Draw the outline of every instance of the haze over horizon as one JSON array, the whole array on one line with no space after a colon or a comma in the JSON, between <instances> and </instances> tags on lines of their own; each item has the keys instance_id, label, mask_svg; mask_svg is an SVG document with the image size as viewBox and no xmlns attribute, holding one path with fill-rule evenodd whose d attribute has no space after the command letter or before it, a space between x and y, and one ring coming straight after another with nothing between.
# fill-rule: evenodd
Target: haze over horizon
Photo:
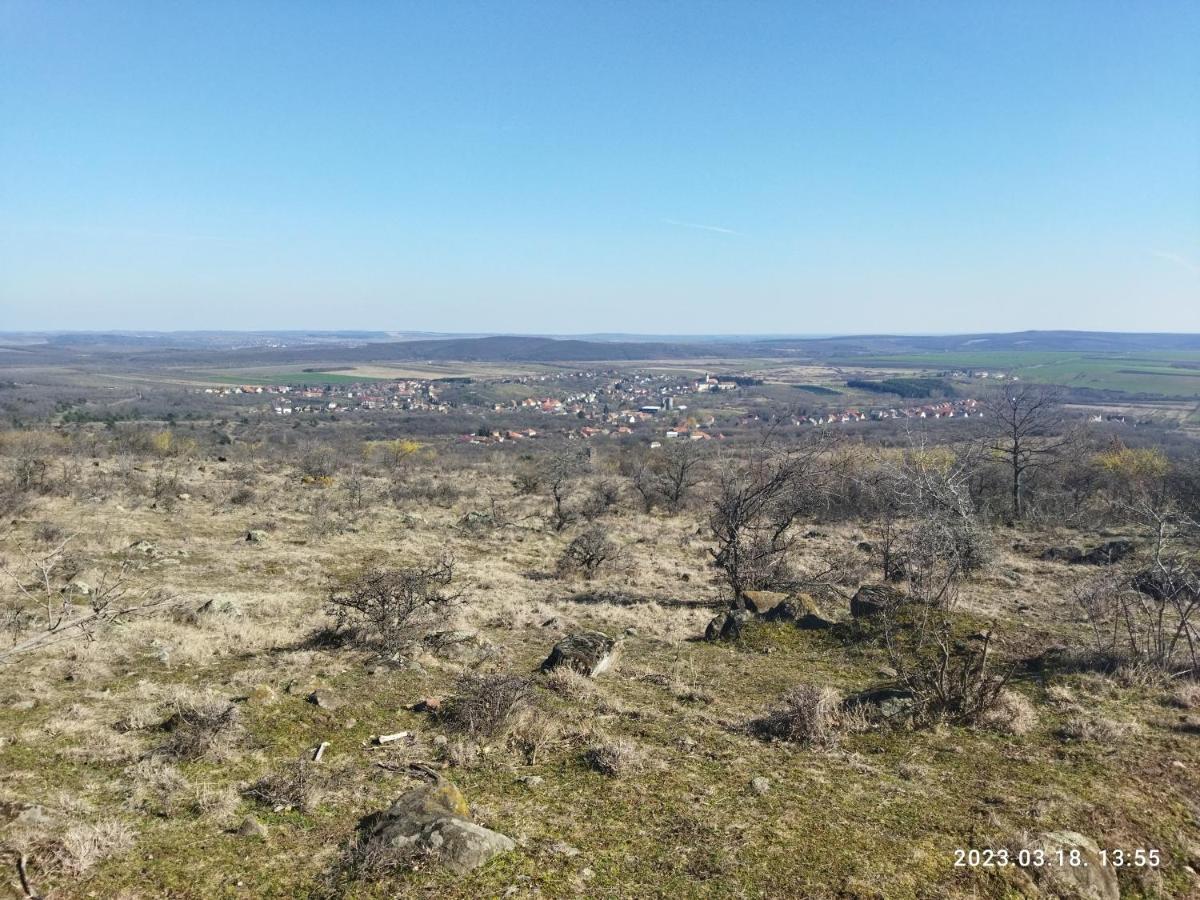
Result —
<instances>
[{"instance_id":1,"label":"haze over horizon","mask_svg":"<svg viewBox=\"0 0 1200 900\"><path fill-rule=\"evenodd\" d=\"M366 330L520 334L947 334L1050 329L1200 333L1200 7L1193 3L782 4L471 4L428 6L209 3L197 6L0 2L0 328L7 330Z\"/></svg>"}]
</instances>

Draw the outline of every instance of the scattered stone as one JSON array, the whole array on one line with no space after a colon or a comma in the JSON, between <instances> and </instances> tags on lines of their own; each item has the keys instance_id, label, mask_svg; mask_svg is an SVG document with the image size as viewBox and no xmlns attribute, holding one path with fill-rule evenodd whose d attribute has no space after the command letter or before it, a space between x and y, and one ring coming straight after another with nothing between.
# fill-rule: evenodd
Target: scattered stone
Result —
<instances>
[{"instance_id":1,"label":"scattered stone","mask_svg":"<svg viewBox=\"0 0 1200 900\"><path fill-rule=\"evenodd\" d=\"M1120 900L1120 891L1114 867L1103 865L1098 845L1088 837L1073 831L1042 832L1028 849L1042 852L1044 865L1032 867L1032 875L1048 895L1079 900ZM1073 851L1078 852L1079 865L1070 865L1069 860ZM1061 853L1064 862L1059 863Z\"/></svg>"},{"instance_id":2,"label":"scattered stone","mask_svg":"<svg viewBox=\"0 0 1200 900\"><path fill-rule=\"evenodd\" d=\"M307 701L321 709L332 711L342 707L342 702L333 696L329 692L322 690L316 690L308 695Z\"/></svg>"},{"instance_id":3,"label":"scattered stone","mask_svg":"<svg viewBox=\"0 0 1200 900\"><path fill-rule=\"evenodd\" d=\"M419 700L409 706L408 709L415 712L437 712L440 708L442 702L440 698L432 697L427 697Z\"/></svg>"},{"instance_id":4,"label":"scattered stone","mask_svg":"<svg viewBox=\"0 0 1200 900\"><path fill-rule=\"evenodd\" d=\"M265 841L268 837L268 831L267 827L252 816L247 816L242 822L237 832L240 837L252 838Z\"/></svg>"},{"instance_id":5,"label":"scattered stone","mask_svg":"<svg viewBox=\"0 0 1200 900\"><path fill-rule=\"evenodd\" d=\"M582 853L579 849L562 841L559 841L550 846L550 851L555 854L571 858L576 857Z\"/></svg>"},{"instance_id":6,"label":"scattered stone","mask_svg":"<svg viewBox=\"0 0 1200 900\"><path fill-rule=\"evenodd\" d=\"M759 795L765 795L771 790L771 784L769 780L762 776L757 776L751 780L750 784L753 791Z\"/></svg>"},{"instance_id":7,"label":"scattered stone","mask_svg":"<svg viewBox=\"0 0 1200 900\"><path fill-rule=\"evenodd\" d=\"M619 643L612 638L598 631L582 631L571 635L555 644L546 660L541 664L541 670L545 672L564 666L589 677L594 677L609 669L619 654Z\"/></svg>"},{"instance_id":8,"label":"scattered stone","mask_svg":"<svg viewBox=\"0 0 1200 900\"><path fill-rule=\"evenodd\" d=\"M905 598L904 594L897 589L887 585L879 584L861 586L850 600L850 610L852 617L858 618L875 616L893 608L903 602Z\"/></svg>"},{"instance_id":9,"label":"scattered stone","mask_svg":"<svg viewBox=\"0 0 1200 900\"><path fill-rule=\"evenodd\" d=\"M266 542L268 538L268 534L265 530L257 529L252 529L246 532L245 539L246 542L255 543L262 543Z\"/></svg>"},{"instance_id":10,"label":"scattered stone","mask_svg":"<svg viewBox=\"0 0 1200 900\"><path fill-rule=\"evenodd\" d=\"M439 775L436 780L413 789L400 796L388 810L370 816L362 823L370 847L413 852L432 859L452 872L461 875L478 868L499 854L513 850L517 844L507 836L470 822L467 802L457 787Z\"/></svg>"},{"instance_id":11,"label":"scattered stone","mask_svg":"<svg viewBox=\"0 0 1200 900\"><path fill-rule=\"evenodd\" d=\"M704 638L709 641L726 640L736 640L741 634L742 629L754 619L753 613L744 610L731 610L714 617L707 626Z\"/></svg>"},{"instance_id":12,"label":"scattered stone","mask_svg":"<svg viewBox=\"0 0 1200 900\"><path fill-rule=\"evenodd\" d=\"M911 717L915 709L916 702L912 692L900 688L878 687L859 692L846 698L843 702L844 709L864 712L868 720L873 722L894 723L898 724Z\"/></svg>"},{"instance_id":13,"label":"scattered stone","mask_svg":"<svg viewBox=\"0 0 1200 900\"><path fill-rule=\"evenodd\" d=\"M516 781L532 788L538 787L544 783L544 777L536 775L525 775L517 777Z\"/></svg>"}]
</instances>

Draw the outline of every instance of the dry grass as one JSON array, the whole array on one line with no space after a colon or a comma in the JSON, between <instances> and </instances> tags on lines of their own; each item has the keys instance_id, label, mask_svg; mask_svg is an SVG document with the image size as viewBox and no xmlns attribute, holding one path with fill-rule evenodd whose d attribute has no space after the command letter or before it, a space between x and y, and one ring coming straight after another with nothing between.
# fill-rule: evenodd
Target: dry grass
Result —
<instances>
[{"instance_id":1,"label":"dry grass","mask_svg":"<svg viewBox=\"0 0 1200 900\"><path fill-rule=\"evenodd\" d=\"M645 765L645 753L634 741L622 738L603 740L589 747L584 754L584 761L592 769L608 777L624 777L636 772Z\"/></svg>"},{"instance_id":2,"label":"dry grass","mask_svg":"<svg viewBox=\"0 0 1200 900\"><path fill-rule=\"evenodd\" d=\"M765 739L793 742L818 747L830 746L836 739L840 716L841 698L837 691L825 686L801 684L788 691L780 700L777 706L762 717L753 720L747 725L751 732Z\"/></svg>"}]
</instances>

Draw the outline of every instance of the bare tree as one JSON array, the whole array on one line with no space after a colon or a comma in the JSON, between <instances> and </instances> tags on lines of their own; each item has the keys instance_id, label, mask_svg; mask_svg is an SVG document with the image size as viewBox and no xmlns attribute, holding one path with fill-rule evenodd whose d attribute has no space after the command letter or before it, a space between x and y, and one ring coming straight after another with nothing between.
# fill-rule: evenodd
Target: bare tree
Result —
<instances>
[{"instance_id":1,"label":"bare tree","mask_svg":"<svg viewBox=\"0 0 1200 900\"><path fill-rule=\"evenodd\" d=\"M829 440L822 435L803 444L784 448L764 446L753 452L742 465L725 465L709 516L709 528L717 546L710 550L717 568L723 572L733 591L735 604L741 604L744 591L788 585L792 581L786 559L794 540L790 529L799 517L813 509L827 485Z\"/></svg>"},{"instance_id":2,"label":"bare tree","mask_svg":"<svg viewBox=\"0 0 1200 900\"><path fill-rule=\"evenodd\" d=\"M555 531L561 531L575 518L574 514L567 506L567 501L572 496L577 480L588 470L589 460L587 448L581 450L574 447L566 446L551 452L539 461L537 469L538 481L550 495L552 502L551 522Z\"/></svg>"},{"instance_id":3,"label":"bare tree","mask_svg":"<svg viewBox=\"0 0 1200 900\"><path fill-rule=\"evenodd\" d=\"M1025 479L1030 472L1054 461L1069 441L1069 436L1062 434L1063 420L1060 404L1060 392L1055 387L1027 383L1019 385L1009 385L981 400L990 431L987 447L1003 459L1011 477L1011 512L1014 520L1022 519L1025 510Z\"/></svg>"},{"instance_id":4,"label":"bare tree","mask_svg":"<svg viewBox=\"0 0 1200 900\"><path fill-rule=\"evenodd\" d=\"M703 471L704 457L699 443L689 440L680 439L668 443L663 447L661 455L656 456L652 468L655 484L658 492L665 500L671 510L677 510L694 487L701 482Z\"/></svg>"}]
</instances>

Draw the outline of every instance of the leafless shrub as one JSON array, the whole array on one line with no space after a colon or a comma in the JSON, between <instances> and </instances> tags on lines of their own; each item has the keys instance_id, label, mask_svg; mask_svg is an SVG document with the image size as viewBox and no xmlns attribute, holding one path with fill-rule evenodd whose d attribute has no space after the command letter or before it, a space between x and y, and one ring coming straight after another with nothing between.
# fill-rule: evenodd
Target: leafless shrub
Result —
<instances>
[{"instance_id":1,"label":"leafless shrub","mask_svg":"<svg viewBox=\"0 0 1200 900\"><path fill-rule=\"evenodd\" d=\"M644 753L633 741L622 738L601 741L591 746L585 751L584 760L588 766L603 775L610 777L616 777L630 774L643 766L645 760Z\"/></svg>"},{"instance_id":2,"label":"leafless shrub","mask_svg":"<svg viewBox=\"0 0 1200 900\"><path fill-rule=\"evenodd\" d=\"M836 739L840 713L840 695L831 688L809 684L799 684L784 695L777 707L763 716L750 722L749 727L751 732L765 739L800 743L819 747L831 745Z\"/></svg>"},{"instance_id":3,"label":"leafless shrub","mask_svg":"<svg viewBox=\"0 0 1200 900\"><path fill-rule=\"evenodd\" d=\"M48 522L41 522L35 528L33 534L34 540L45 545L54 545L61 544L68 540L70 536L68 532L60 526L54 523Z\"/></svg>"},{"instance_id":4,"label":"leafless shrub","mask_svg":"<svg viewBox=\"0 0 1200 900\"><path fill-rule=\"evenodd\" d=\"M580 572L589 579L595 576L600 568L619 556L619 548L609 537L608 529L598 524L594 524L578 535L568 544L558 562L559 573Z\"/></svg>"},{"instance_id":5,"label":"leafless shrub","mask_svg":"<svg viewBox=\"0 0 1200 900\"><path fill-rule=\"evenodd\" d=\"M990 631L965 641L954 638L950 618L944 610L924 605L906 604L900 611L911 618L899 626L892 614L884 614L884 634L890 662L897 672L897 682L912 695L914 702L914 723L927 725L945 721L966 725L979 725L1001 705L1001 699L1013 671L1011 666L1002 671L996 672L992 658L992 635Z\"/></svg>"},{"instance_id":6,"label":"leafless shrub","mask_svg":"<svg viewBox=\"0 0 1200 900\"><path fill-rule=\"evenodd\" d=\"M578 514L587 521L593 521L610 512L617 506L620 498L620 487L613 481L604 479L591 486L578 504Z\"/></svg>"},{"instance_id":7,"label":"leafless shrub","mask_svg":"<svg viewBox=\"0 0 1200 900\"><path fill-rule=\"evenodd\" d=\"M239 506L246 506L254 503L257 497L256 493L251 487L241 486L232 493L229 498L230 505Z\"/></svg>"},{"instance_id":8,"label":"leafless shrub","mask_svg":"<svg viewBox=\"0 0 1200 900\"><path fill-rule=\"evenodd\" d=\"M428 475L398 477L393 479L388 492L393 503L400 504L412 502L431 504L443 508L450 508L461 500L474 494L474 489L470 486L445 478L440 478Z\"/></svg>"},{"instance_id":9,"label":"leafless shrub","mask_svg":"<svg viewBox=\"0 0 1200 900\"><path fill-rule=\"evenodd\" d=\"M519 717L531 710L533 703L532 681L527 677L507 674L483 675L468 675L461 676L456 686L454 695L443 704L439 712L439 720L448 730L478 738L494 738L505 734Z\"/></svg>"},{"instance_id":10,"label":"leafless shrub","mask_svg":"<svg viewBox=\"0 0 1200 900\"><path fill-rule=\"evenodd\" d=\"M350 628L360 643L377 645L384 653L393 654L404 652L445 621L461 596L447 591L454 578L454 561L448 556L432 564L399 568L369 568L331 590L327 610L335 618L337 629Z\"/></svg>"},{"instance_id":11,"label":"leafless shrub","mask_svg":"<svg viewBox=\"0 0 1200 900\"><path fill-rule=\"evenodd\" d=\"M730 464L725 466L709 515L709 530L717 545L711 552L714 564L723 574L732 589L735 598L740 598L745 591L796 586L786 557L795 542L790 529L800 516L813 509L824 489L828 470L825 454L829 441L819 438L803 445L783 448L765 447L756 451L741 465Z\"/></svg>"},{"instance_id":12,"label":"leafless shrub","mask_svg":"<svg viewBox=\"0 0 1200 900\"><path fill-rule=\"evenodd\" d=\"M256 781L244 792L246 797L273 809L282 808L310 812L320 803L325 791L326 779L321 771L306 758L300 758L284 769L269 773Z\"/></svg>"},{"instance_id":13,"label":"leafless shrub","mask_svg":"<svg viewBox=\"0 0 1200 900\"><path fill-rule=\"evenodd\" d=\"M207 757L221 758L241 735L240 709L231 702L210 696L184 696L175 700L173 713L159 726L168 735L156 751L164 756L185 761L192 761Z\"/></svg>"},{"instance_id":14,"label":"leafless shrub","mask_svg":"<svg viewBox=\"0 0 1200 900\"><path fill-rule=\"evenodd\" d=\"M0 570L16 587L16 594L0 606L1 624L12 634L12 644L0 650L0 666L26 654L66 640L81 639L88 642L96 641L109 627L150 613L171 603L173 599L163 593L132 590L129 583L130 563L124 560L117 569L105 571L98 583L84 595L70 589L70 581L79 566L65 551L73 536L68 536L47 552L36 554L25 552L23 564L16 566L0 559Z\"/></svg>"},{"instance_id":15,"label":"leafless shrub","mask_svg":"<svg viewBox=\"0 0 1200 900\"><path fill-rule=\"evenodd\" d=\"M321 444L308 447L300 458L299 467L302 473L312 479L330 479L337 474L339 466L339 456L336 450L332 446Z\"/></svg>"},{"instance_id":16,"label":"leafless shrub","mask_svg":"<svg viewBox=\"0 0 1200 900\"><path fill-rule=\"evenodd\" d=\"M555 531L561 531L575 519L577 514L568 504L577 491L579 479L587 472L590 466L588 451L568 446L552 450L536 461L536 483L548 493L552 501L551 524Z\"/></svg>"}]
</instances>

